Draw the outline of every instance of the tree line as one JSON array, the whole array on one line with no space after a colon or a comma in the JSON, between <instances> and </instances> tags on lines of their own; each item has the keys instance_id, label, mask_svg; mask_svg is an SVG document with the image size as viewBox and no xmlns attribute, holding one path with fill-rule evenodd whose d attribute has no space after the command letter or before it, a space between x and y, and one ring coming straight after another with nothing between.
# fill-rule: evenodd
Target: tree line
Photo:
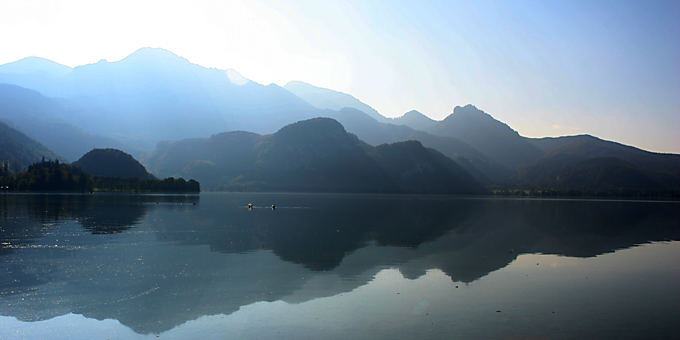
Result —
<instances>
[{"instance_id":1,"label":"tree line","mask_svg":"<svg viewBox=\"0 0 680 340\"><path fill-rule=\"evenodd\" d=\"M121 192L150 193L195 193L200 192L200 184L194 180L187 181L182 178L150 179L105 177L92 176L75 166L59 162L59 160L44 160L30 165L25 172L14 174L6 167L0 167L0 190L5 191L32 192L93 192L98 191Z\"/></svg>"}]
</instances>

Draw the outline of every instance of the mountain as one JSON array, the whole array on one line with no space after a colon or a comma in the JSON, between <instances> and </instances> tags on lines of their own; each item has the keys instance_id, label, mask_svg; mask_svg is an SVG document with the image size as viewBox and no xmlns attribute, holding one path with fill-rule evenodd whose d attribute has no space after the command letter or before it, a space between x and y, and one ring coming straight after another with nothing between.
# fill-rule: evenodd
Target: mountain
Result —
<instances>
[{"instance_id":1,"label":"mountain","mask_svg":"<svg viewBox=\"0 0 680 340\"><path fill-rule=\"evenodd\" d=\"M481 186L464 170L454 162L434 150L427 149L417 142L409 142L373 147L361 141L355 136L346 132L341 124L331 118L317 118L288 125L271 135L261 135L240 131L218 134L206 139L191 139L160 144L149 161L153 170L161 176L180 176L196 178L206 187L230 190L262 191L372 192L453 193L484 192Z\"/></svg>"},{"instance_id":2,"label":"mountain","mask_svg":"<svg viewBox=\"0 0 680 340\"><path fill-rule=\"evenodd\" d=\"M120 150L114 149L93 149L84 155L77 161L72 164L78 167L93 176L105 177L126 178L151 179L155 177L147 172L143 165L130 155Z\"/></svg>"},{"instance_id":3,"label":"mountain","mask_svg":"<svg viewBox=\"0 0 680 340\"><path fill-rule=\"evenodd\" d=\"M525 138L507 125L471 105L455 108L453 113L440 122L434 121L416 111L412 111L393 121L420 128L434 135L454 137L464 142L470 149L478 152L481 157L461 157L444 152L465 167L465 159L473 160L471 172L477 169L486 175L476 177L492 187L517 188L566 193L618 194L625 195L645 193L657 193L680 192L680 155L654 153L587 135L544 138ZM440 143L426 142L422 138L412 137L423 141L424 145L444 151L449 149ZM488 173L490 169L496 169L497 173Z\"/></svg>"},{"instance_id":4,"label":"mountain","mask_svg":"<svg viewBox=\"0 0 680 340\"><path fill-rule=\"evenodd\" d=\"M69 161L75 160L89 150L96 147L109 147L124 148L138 155L140 151L126 144L113 139L89 133L66 121L64 117L77 116L77 111L67 101L48 98L35 91L12 85L0 84L0 120L7 122L14 126Z\"/></svg>"},{"instance_id":5,"label":"mountain","mask_svg":"<svg viewBox=\"0 0 680 340\"><path fill-rule=\"evenodd\" d=\"M586 160L574 162L565 162L561 159L550 158L533 165L521 172L519 176L519 182L525 187L534 188L542 190L569 191L598 194L603 193L630 193L652 191L662 191L667 188L660 182L655 181L643 170L630 163L617 158L608 157L592 158Z\"/></svg>"},{"instance_id":6,"label":"mountain","mask_svg":"<svg viewBox=\"0 0 680 340\"><path fill-rule=\"evenodd\" d=\"M475 183L473 177L455 162L434 149L425 148L419 141L405 141L391 144L382 144L375 148L376 158L382 167L399 187L399 192L418 193L448 193L471 192L483 192L473 185L467 187L463 186L461 181L467 180Z\"/></svg>"},{"instance_id":7,"label":"mountain","mask_svg":"<svg viewBox=\"0 0 680 340\"><path fill-rule=\"evenodd\" d=\"M580 161L592 158L611 157L622 159L638 167L644 168L652 172L666 174L670 176L680 176L680 155L676 154L667 154L650 152L626 145L615 142L605 140L589 135L578 135L574 136L553 137L545 138L528 138L527 141L540 149L545 153L545 157L567 157L571 161Z\"/></svg>"},{"instance_id":8,"label":"mountain","mask_svg":"<svg viewBox=\"0 0 680 340\"><path fill-rule=\"evenodd\" d=\"M344 108L338 111L328 111L323 113L338 121L350 132L357 135L360 139L374 146L381 144L413 140L421 142L425 147L437 150L458 163L481 182L499 182L512 175L511 171L497 163L493 162L484 155L466 143L454 137L439 136L413 129L407 126L379 122L358 110L350 108Z\"/></svg>"},{"instance_id":9,"label":"mountain","mask_svg":"<svg viewBox=\"0 0 680 340\"><path fill-rule=\"evenodd\" d=\"M16 173L24 170L30 165L44 158L56 160L58 156L38 142L32 139L21 132L0 121L0 164L4 170L5 166L9 170Z\"/></svg>"},{"instance_id":10,"label":"mountain","mask_svg":"<svg viewBox=\"0 0 680 340\"><path fill-rule=\"evenodd\" d=\"M490 115L478 109L472 105L461 106L455 107L454 112L427 131L433 134L437 135L454 137L464 141L490 159L512 170L517 170L539 158L542 154L541 150L527 141L514 130L507 125L495 119Z\"/></svg>"},{"instance_id":11,"label":"mountain","mask_svg":"<svg viewBox=\"0 0 680 340\"><path fill-rule=\"evenodd\" d=\"M416 111L410 111L398 118L389 119L350 95L300 82L291 82L284 88L273 84L266 86L250 81L235 71L205 68L165 50L144 47L119 61L107 61L71 68L43 59L32 57L0 66L0 87L0 119L69 160L73 160L93 148L114 148L127 150L137 158L146 161L147 153L159 144L154 160L162 159L163 169L171 174L188 173L202 174L206 186L259 190L265 188L275 189L272 182L264 183L264 162L274 157L254 152L278 145L274 137L261 135L275 132L287 124L320 116L333 118L367 144L358 143L373 163L380 165L376 145L417 140L426 148L432 148L450 158L487 187L497 189L581 190L588 185L603 191L639 190L645 186L658 191L678 189L680 173L676 155L656 154L589 136L576 136L536 139L523 137L509 126L471 105L455 107L452 114L441 121L435 121ZM369 190L403 190L394 181ZM312 181L327 190L341 190L317 178ZM285 185L302 188L303 183L289 177ZM169 146L179 151L175 154L163 154ZM275 152L297 157L286 149ZM365 190L363 184L345 190ZM636 184L630 187L623 185L626 180ZM224 150L225 144L236 149ZM610 178L601 174L618 174ZM179 139L183 142L162 142ZM237 165L232 159L243 160ZM252 132L222 132L239 130Z\"/></svg>"},{"instance_id":12,"label":"mountain","mask_svg":"<svg viewBox=\"0 0 680 340\"><path fill-rule=\"evenodd\" d=\"M535 162L520 171L514 179L517 184L528 187L564 191L578 191L602 193L667 192L680 192L680 155L654 153L587 135L580 135L552 138L528 139L526 140L546 153Z\"/></svg>"},{"instance_id":13,"label":"mountain","mask_svg":"<svg viewBox=\"0 0 680 340\"><path fill-rule=\"evenodd\" d=\"M303 99L315 107L321 109L340 110L346 107L353 108L363 112L380 122L387 122L389 119L383 116L370 106L360 101L356 98L348 94L333 90L314 86L305 82L297 81L292 81L283 86L288 90L297 96Z\"/></svg>"},{"instance_id":14,"label":"mountain","mask_svg":"<svg viewBox=\"0 0 680 340\"><path fill-rule=\"evenodd\" d=\"M403 115L399 117L391 119L393 123L399 125L404 125L412 128L418 130L427 131L435 127L438 122L434 120L415 110L412 110L407 112Z\"/></svg>"},{"instance_id":15,"label":"mountain","mask_svg":"<svg viewBox=\"0 0 680 340\"><path fill-rule=\"evenodd\" d=\"M16 84L22 87L31 88L54 88L58 86L57 81L62 77L71 72L72 68L43 58L35 57L28 57L20 60L2 65L0 65L0 83Z\"/></svg>"},{"instance_id":16,"label":"mountain","mask_svg":"<svg viewBox=\"0 0 680 340\"><path fill-rule=\"evenodd\" d=\"M313 117L316 109L287 90L274 84L265 86L253 82L231 81L236 75L222 70L202 67L163 49L143 48L119 61L111 62L104 60L97 63L76 67L64 74L53 75L23 67L21 73L3 72L0 66L0 82L29 87L47 96L66 100L72 109L60 118L89 132L123 140L141 149L152 149L158 141L209 135L227 130L246 129L262 133L270 133L291 122ZM40 82L33 81L37 72L43 77Z\"/></svg>"},{"instance_id":17,"label":"mountain","mask_svg":"<svg viewBox=\"0 0 680 340\"><path fill-rule=\"evenodd\" d=\"M38 75L40 74L55 77L62 76L68 73L72 70L70 67L42 58L36 57L28 57L20 60L2 65L0 65L0 73L9 74L15 74L19 75L26 74L34 74Z\"/></svg>"}]
</instances>

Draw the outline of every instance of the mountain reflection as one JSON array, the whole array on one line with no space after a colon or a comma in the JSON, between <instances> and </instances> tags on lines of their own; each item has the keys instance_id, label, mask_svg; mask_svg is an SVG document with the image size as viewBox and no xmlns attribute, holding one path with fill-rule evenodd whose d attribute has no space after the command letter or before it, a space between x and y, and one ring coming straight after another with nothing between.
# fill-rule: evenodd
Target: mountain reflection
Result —
<instances>
[{"instance_id":1,"label":"mountain reflection","mask_svg":"<svg viewBox=\"0 0 680 340\"><path fill-rule=\"evenodd\" d=\"M198 195L118 195L110 194L88 195L71 194L55 195L29 195L0 195L0 225L3 229L0 238L4 244L12 244L25 243L31 240L42 237L47 230L47 226L61 223L65 221L76 221L93 234L105 234L118 233L128 229L139 223L149 209L160 204L181 205L194 205L200 200Z\"/></svg>"},{"instance_id":2,"label":"mountain reflection","mask_svg":"<svg viewBox=\"0 0 680 340\"><path fill-rule=\"evenodd\" d=\"M388 197L364 196L357 197L347 196L325 197L321 195L314 197L277 197L277 210L265 209L247 210L245 197L229 198L222 200L205 200L201 205L201 211L182 215L159 225L159 233L167 240L172 240L187 244L206 244L214 251L226 253L237 253L260 249L270 249L283 260L301 264L312 270L329 270L337 267L347 254L372 242L382 245L414 248L424 242L435 239L460 224L478 207L470 201L463 200L457 201L410 198L393 199ZM176 232L186 225L192 226L184 232Z\"/></svg>"},{"instance_id":3,"label":"mountain reflection","mask_svg":"<svg viewBox=\"0 0 680 340\"><path fill-rule=\"evenodd\" d=\"M680 239L680 214L675 203L537 200L496 200L408 196L255 194L209 194L196 197L148 196L0 196L2 239L0 269L6 278L0 280L0 314L14 316L22 320L41 320L71 312L99 319L113 318L141 333L161 332L203 315L229 313L254 302L280 300L298 302L348 291L365 284L380 270L391 267L398 268L406 278L417 278L433 267L440 269L455 281L470 283L509 264L521 253L541 253L580 257L589 257L648 242ZM306 291L305 282L326 277L334 283ZM28 245L66 244L70 247L21 248ZM257 206L251 211L245 208L250 201ZM269 208L275 202L277 210Z\"/></svg>"}]
</instances>

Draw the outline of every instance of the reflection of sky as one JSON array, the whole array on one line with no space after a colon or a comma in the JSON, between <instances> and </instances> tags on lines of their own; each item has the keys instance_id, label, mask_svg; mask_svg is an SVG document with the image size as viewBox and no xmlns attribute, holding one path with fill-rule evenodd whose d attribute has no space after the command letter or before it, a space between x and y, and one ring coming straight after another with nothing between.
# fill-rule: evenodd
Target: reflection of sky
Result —
<instances>
[{"instance_id":1,"label":"reflection of sky","mask_svg":"<svg viewBox=\"0 0 680 340\"><path fill-rule=\"evenodd\" d=\"M676 334L680 329L675 321L680 315L680 307L675 303L680 297L680 265L675 261L680 255L680 241L644 245L591 258L574 258L551 255L521 255L509 265L469 284L453 281L440 270L431 270L417 279L406 279L395 268L379 271L372 281L349 292L299 303L273 302L259 302L244 306L232 314L204 316L157 335L163 339L186 338L289 338L293 339L308 338L441 338L460 337L464 338L533 337L549 335L556 337L581 338L605 337L612 338ZM0 337L33 339L77 337L84 338L156 338L156 334L140 335L112 319L100 321L73 314L69 314L48 320L25 324L10 317L0 317Z\"/></svg>"},{"instance_id":2,"label":"reflection of sky","mask_svg":"<svg viewBox=\"0 0 680 340\"><path fill-rule=\"evenodd\" d=\"M41 1L0 2L0 31L12 33L0 35L0 64L31 55L41 56L72 66L95 62L102 58L116 61L142 46L163 47L204 66L235 69L257 82L284 84L291 80L300 80L353 94L389 117L415 108L440 120L456 105L474 104L519 130L523 135L536 136L587 133L659 151L680 152L680 140L674 129L680 125L680 42L679 1L511 1L454 1L400 1L398 6L391 2L297 1L184 1Z\"/></svg>"}]
</instances>

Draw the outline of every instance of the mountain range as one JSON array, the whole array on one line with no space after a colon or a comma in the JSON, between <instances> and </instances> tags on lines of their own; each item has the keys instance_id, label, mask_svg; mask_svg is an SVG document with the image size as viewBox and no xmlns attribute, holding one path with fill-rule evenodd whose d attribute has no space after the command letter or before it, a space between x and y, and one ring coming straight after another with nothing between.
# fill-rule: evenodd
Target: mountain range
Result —
<instances>
[{"instance_id":1,"label":"mountain range","mask_svg":"<svg viewBox=\"0 0 680 340\"><path fill-rule=\"evenodd\" d=\"M372 147L346 131L341 124L330 118L315 118L288 125L271 135L262 135L246 132L233 132L218 134L206 139L190 139L161 144L149 161L152 170L162 176L178 176L195 178L204 185L226 190L269 191L371 192L386 193L484 193L484 189L473 177L455 162L435 150L425 148L416 140Z\"/></svg>"},{"instance_id":2,"label":"mountain range","mask_svg":"<svg viewBox=\"0 0 680 340\"><path fill-rule=\"evenodd\" d=\"M0 66L0 82L31 89L51 98L58 98L67 114L59 114L66 122L76 125L91 133L127 141L139 148L150 150L161 140L204 136L230 130L245 129L262 133L273 132L288 123L314 116L314 107L283 88L273 84L264 86L253 82L237 84L232 82L228 72L220 70L201 67L162 49L142 48L121 61L111 62L103 60L97 63L70 68L38 58L28 58Z\"/></svg>"},{"instance_id":3,"label":"mountain range","mask_svg":"<svg viewBox=\"0 0 680 340\"><path fill-rule=\"evenodd\" d=\"M586 135L549 138L527 138L473 105L458 106L444 119L438 122L413 109L398 118L388 118L349 94L294 81L283 86L258 84L231 70L204 68L163 49L144 48L119 61L105 61L72 68L33 56L0 67L0 107L0 119L33 139L66 160L73 161L92 148L115 148L125 150L162 175L191 173L206 179L200 182L216 188L243 190L275 190L275 176L283 176L292 181L291 172L271 172L273 168L291 166L292 161L278 156L301 157L291 151L307 153L309 165L321 160L315 152L333 152L334 157L346 157L373 170L382 168L382 180L372 183L374 191L400 192L413 190L418 184L408 189L385 180L400 177L407 167L422 161L455 171L456 184L467 177L491 190L523 190L627 194L645 192L680 192L680 155L659 154ZM309 186L299 190L342 190L321 177L310 177ZM304 141L280 140L287 130L299 127L309 139ZM329 135L316 138L309 130L310 123L316 126ZM320 124L314 117L327 117L342 125L330 128L334 123ZM305 143L318 143L309 149L299 148ZM340 176L328 167L326 175ZM365 177L378 176L378 172L367 172ZM400 157L386 156L396 152Z\"/></svg>"}]
</instances>

